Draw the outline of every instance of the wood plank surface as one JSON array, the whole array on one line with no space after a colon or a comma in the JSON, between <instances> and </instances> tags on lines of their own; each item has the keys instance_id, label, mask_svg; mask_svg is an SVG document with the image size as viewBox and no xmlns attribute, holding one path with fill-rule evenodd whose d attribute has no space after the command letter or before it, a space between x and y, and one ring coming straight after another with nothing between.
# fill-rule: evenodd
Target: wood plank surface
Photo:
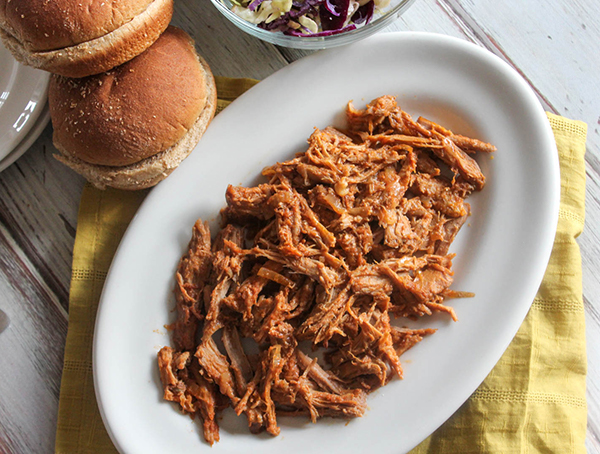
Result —
<instances>
[{"instance_id":1,"label":"wood plank surface","mask_svg":"<svg viewBox=\"0 0 600 454\"><path fill-rule=\"evenodd\" d=\"M49 125L28 152L0 175L0 307L11 316L11 326L0 337L0 453L48 453L53 451L63 349L67 326L68 297L73 243L83 179L52 158L52 129ZM409 10L385 31L419 30L446 34L468 40L488 49L512 65L530 83L546 110L588 122L586 228L579 240L582 251L588 346L588 453L600 454L600 228L600 85L598 81L600 72L600 9L597 0L578 0L571 2L546 2L539 0L504 5L490 0L417 0ZM309 52L274 46L244 34L227 21L207 0L177 0L173 23L187 30L195 39L199 50L217 75L262 79Z\"/></svg>"},{"instance_id":2,"label":"wood plank surface","mask_svg":"<svg viewBox=\"0 0 600 454\"><path fill-rule=\"evenodd\" d=\"M36 271L35 267L3 226L0 226L0 283L1 307L11 319L10 327L0 335L0 370L2 374L0 382L0 453L47 453L52 451L55 436L56 414L62 366L62 359L67 328L67 314L55 295Z\"/></svg>"}]
</instances>

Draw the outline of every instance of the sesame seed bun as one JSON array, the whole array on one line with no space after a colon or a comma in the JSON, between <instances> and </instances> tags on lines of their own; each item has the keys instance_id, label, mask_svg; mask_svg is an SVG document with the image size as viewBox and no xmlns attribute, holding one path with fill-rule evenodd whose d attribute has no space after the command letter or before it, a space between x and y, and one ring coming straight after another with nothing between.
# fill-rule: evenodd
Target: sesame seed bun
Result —
<instances>
[{"instance_id":1,"label":"sesame seed bun","mask_svg":"<svg viewBox=\"0 0 600 454\"><path fill-rule=\"evenodd\" d=\"M173 0L123 0L118 2L103 0L80 0L76 2L68 0L0 0L0 37L5 45L21 63L68 77L83 77L104 72L133 58L149 47L167 27L173 15Z\"/></svg>"},{"instance_id":2,"label":"sesame seed bun","mask_svg":"<svg viewBox=\"0 0 600 454\"><path fill-rule=\"evenodd\" d=\"M123 189L140 189L152 186L168 176L195 147L214 115L216 107L216 87L208 64L196 53L192 39L180 29L170 26L151 47L134 59L108 72L80 79L52 76L49 88L49 107L54 130L53 141L60 153L55 157L72 168L97 187L104 188L108 186Z\"/></svg>"}]
</instances>

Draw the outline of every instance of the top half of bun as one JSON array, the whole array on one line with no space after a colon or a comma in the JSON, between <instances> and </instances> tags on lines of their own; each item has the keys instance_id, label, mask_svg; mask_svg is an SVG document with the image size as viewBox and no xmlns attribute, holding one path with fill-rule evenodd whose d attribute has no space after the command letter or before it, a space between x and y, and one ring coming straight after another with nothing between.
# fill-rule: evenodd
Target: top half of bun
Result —
<instances>
[{"instance_id":1,"label":"top half of bun","mask_svg":"<svg viewBox=\"0 0 600 454\"><path fill-rule=\"evenodd\" d=\"M129 60L147 49L168 26L173 14L173 0L0 0L0 35L5 45L21 63L69 77L83 77L104 72Z\"/></svg>"},{"instance_id":2,"label":"top half of bun","mask_svg":"<svg viewBox=\"0 0 600 454\"><path fill-rule=\"evenodd\" d=\"M100 0L0 0L0 23L4 29L21 42L24 48L30 51L43 51L59 49L79 44L105 35L115 30L146 10L153 0L122 0L118 1Z\"/></svg>"},{"instance_id":3,"label":"top half of bun","mask_svg":"<svg viewBox=\"0 0 600 454\"><path fill-rule=\"evenodd\" d=\"M152 46L134 59L103 74L77 79L53 75L49 88L49 105L54 131L54 142L64 155L68 155L90 164L106 166L126 166L140 161L163 151L177 143L192 127L208 103L213 105L214 90L207 89L215 84L209 69L196 53L192 39L183 30L170 26Z\"/></svg>"}]
</instances>

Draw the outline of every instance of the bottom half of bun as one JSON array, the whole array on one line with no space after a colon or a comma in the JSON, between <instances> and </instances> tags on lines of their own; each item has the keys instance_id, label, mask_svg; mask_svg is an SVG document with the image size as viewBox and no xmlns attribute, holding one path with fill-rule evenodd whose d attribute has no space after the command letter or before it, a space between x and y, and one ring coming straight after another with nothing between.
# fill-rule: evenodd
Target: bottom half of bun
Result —
<instances>
[{"instance_id":1,"label":"bottom half of bun","mask_svg":"<svg viewBox=\"0 0 600 454\"><path fill-rule=\"evenodd\" d=\"M97 188L102 189L109 187L128 190L135 190L149 188L166 178L192 151L204 133L215 113L217 103L214 79L211 74L207 72L207 98L205 107L193 125L178 142L169 148L157 154L130 165L122 166L107 166L91 164L71 155L57 143L54 144L61 154L54 154L55 158L70 167L85 178Z\"/></svg>"}]
</instances>

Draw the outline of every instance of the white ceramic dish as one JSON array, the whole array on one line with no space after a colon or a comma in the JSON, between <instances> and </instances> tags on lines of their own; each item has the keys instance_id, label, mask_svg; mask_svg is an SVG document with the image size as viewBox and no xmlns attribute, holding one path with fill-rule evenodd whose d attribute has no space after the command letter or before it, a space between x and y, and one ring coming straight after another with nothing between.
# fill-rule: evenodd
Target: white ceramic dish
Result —
<instances>
[{"instance_id":1,"label":"white ceramic dish","mask_svg":"<svg viewBox=\"0 0 600 454\"><path fill-rule=\"evenodd\" d=\"M114 443L122 453L252 453L402 453L412 448L444 422L469 397L497 362L523 321L541 281L550 254L556 227L560 192L558 158L552 133L540 103L523 79L504 62L483 49L454 38L424 33L383 34L343 48L317 53L283 69L247 92L216 118L194 153L166 180L150 193L125 235L111 267L100 303L94 342L94 379L100 410ZM275 437L249 435L244 417L234 418L229 411L221 422L221 441L210 449L202 440L199 424L180 414L174 405L162 401L155 356L158 349L170 342L164 326L172 320L174 270L190 238L193 222L199 217L216 221L227 184L254 184L262 168L303 149L313 128L340 122L345 103L352 98L357 106L383 94L394 94L406 111L438 121L456 131L494 143L499 148L494 158L479 155L479 162L489 181L485 190L471 197L473 215L453 245L455 277L454 289L476 292L476 298L451 301L460 321L452 324L446 316L420 320L417 325L438 328L438 332L402 356L406 379L395 381L370 396L366 415L350 422L325 419L316 424L280 418L281 436Z\"/></svg>"},{"instance_id":2,"label":"white ceramic dish","mask_svg":"<svg viewBox=\"0 0 600 454\"><path fill-rule=\"evenodd\" d=\"M0 41L0 160L4 159L25 137L36 122L46 102L49 74L45 72L19 64Z\"/></svg>"},{"instance_id":3,"label":"white ceramic dish","mask_svg":"<svg viewBox=\"0 0 600 454\"><path fill-rule=\"evenodd\" d=\"M0 172L2 172L12 164L19 158L30 148L40 135L48 124L50 120L50 117L48 105L46 104L35 124L23 139L5 158L0 161Z\"/></svg>"}]
</instances>

